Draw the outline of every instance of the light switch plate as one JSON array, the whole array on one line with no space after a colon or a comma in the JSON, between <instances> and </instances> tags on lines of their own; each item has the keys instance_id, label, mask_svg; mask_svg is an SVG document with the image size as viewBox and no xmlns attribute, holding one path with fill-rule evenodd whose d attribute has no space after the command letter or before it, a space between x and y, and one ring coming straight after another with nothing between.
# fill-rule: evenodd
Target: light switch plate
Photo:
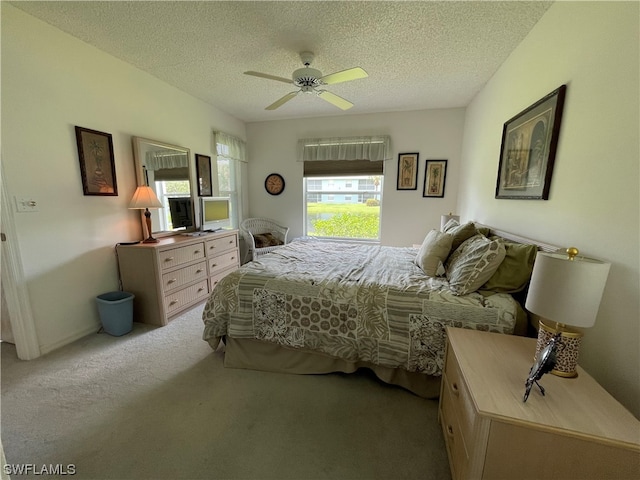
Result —
<instances>
[{"instance_id":1,"label":"light switch plate","mask_svg":"<svg viewBox=\"0 0 640 480\"><path fill-rule=\"evenodd\" d=\"M21 213L30 212L38 212L38 204L37 200L33 197L28 197L24 196L20 197L16 196L15 199L17 212Z\"/></svg>"}]
</instances>

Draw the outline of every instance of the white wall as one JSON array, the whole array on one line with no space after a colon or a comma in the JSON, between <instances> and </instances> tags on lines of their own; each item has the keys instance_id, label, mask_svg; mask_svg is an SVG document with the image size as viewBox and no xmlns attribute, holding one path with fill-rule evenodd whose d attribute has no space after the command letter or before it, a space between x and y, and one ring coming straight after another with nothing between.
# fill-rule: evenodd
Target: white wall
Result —
<instances>
[{"instance_id":1,"label":"white wall","mask_svg":"<svg viewBox=\"0 0 640 480\"><path fill-rule=\"evenodd\" d=\"M381 244L407 247L422 241L429 230L440 226L440 215L455 210L458 187L464 109L451 109L326 117L253 123L247 124L249 164L249 216L265 216L277 220L290 227L290 239L303 234L303 174L302 163L297 162L297 142L299 138L369 135L390 135L392 141L391 150L391 160L385 162L381 235ZM425 159L448 159L448 165L444 198L422 198L425 163ZM419 152L418 190L397 190L397 154L405 152ZM286 184L285 191L279 196L272 197L264 190L264 178L273 171L284 175Z\"/></svg>"},{"instance_id":2,"label":"white wall","mask_svg":"<svg viewBox=\"0 0 640 480\"><path fill-rule=\"evenodd\" d=\"M141 136L187 147L193 153L212 154L212 129L220 129L244 139L245 129L243 123L188 95L2 2L2 158L4 169L3 185L11 196L29 196L38 200L38 213L15 213L15 228L40 346L43 353L96 330L99 324L94 296L118 288L114 244L142 238L139 213L127 209L135 184L131 136ZM119 196L83 196L74 128L75 125L112 134Z\"/></svg>"},{"instance_id":3,"label":"white wall","mask_svg":"<svg viewBox=\"0 0 640 480\"><path fill-rule=\"evenodd\" d=\"M577 246L585 255L609 261L612 267L595 326L586 331L579 363L636 416L640 416L639 211L639 4L635 2L556 2L467 108L458 205L463 218L469 218L561 246ZM505 121L562 84L567 84L567 93L549 201L499 200L494 198L502 128Z\"/></svg>"}]
</instances>

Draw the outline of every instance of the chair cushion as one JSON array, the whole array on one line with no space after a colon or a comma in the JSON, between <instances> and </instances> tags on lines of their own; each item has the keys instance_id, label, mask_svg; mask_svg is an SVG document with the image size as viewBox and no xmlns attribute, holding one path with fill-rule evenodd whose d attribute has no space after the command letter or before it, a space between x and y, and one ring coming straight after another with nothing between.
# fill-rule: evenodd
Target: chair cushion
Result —
<instances>
[{"instance_id":1,"label":"chair cushion","mask_svg":"<svg viewBox=\"0 0 640 480\"><path fill-rule=\"evenodd\" d=\"M255 243L255 248L262 248L281 245L285 243L276 237L270 232L265 232L267 233L255 234L253 235Z\"/></svg>"}]
</instances>

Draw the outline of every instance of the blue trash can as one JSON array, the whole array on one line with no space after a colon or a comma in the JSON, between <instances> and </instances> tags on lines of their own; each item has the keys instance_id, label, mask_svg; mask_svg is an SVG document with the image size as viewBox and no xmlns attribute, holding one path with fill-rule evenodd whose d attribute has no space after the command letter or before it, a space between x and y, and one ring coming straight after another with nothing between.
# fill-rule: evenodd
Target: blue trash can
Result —
<instances>
[{"instance_id":1,"label":"blue trash can","mask_svg":"<svg viewBox=\"0 0 640 480\"><path fill-rule=\"evenodd\" d=\"M130 332L133 327L133 300L135 297L132 293L121 291L116 291L98 295L96 299L100 318L104 331L113 336L121 336Z\"/></svg>"}]
</instances>

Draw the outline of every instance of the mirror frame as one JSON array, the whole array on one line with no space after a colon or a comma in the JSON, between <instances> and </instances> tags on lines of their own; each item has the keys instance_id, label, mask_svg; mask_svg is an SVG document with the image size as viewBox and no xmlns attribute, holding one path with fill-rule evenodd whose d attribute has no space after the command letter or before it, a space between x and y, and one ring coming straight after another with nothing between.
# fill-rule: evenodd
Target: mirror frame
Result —
<instances>
[{"instance_id":1,"label":"mirror frame","mask_svg":"<svg viewBox=\"0 0 640 480\"><path fill-rule=\"evenodd\" d=\"M191 211L194 224L190 227L178 230L158 230L151 232L146 232L146 223L144 215L144 210L140 210L140 214L143 236L146 234L151 234L155 237L163 237L176 235L187 232L196 231L198 222L195 216L195 198L193 178L193 169L190 149L185 147L151 139L141 137L133 136L132 141L135 171L136 173L137 186L142 186L147 185L143 167L145 158L146 150L142 147L146 144L161 148L175 150L186 154L188 161L188 178L191 203Z\"/></svg>"}]
</instances>

